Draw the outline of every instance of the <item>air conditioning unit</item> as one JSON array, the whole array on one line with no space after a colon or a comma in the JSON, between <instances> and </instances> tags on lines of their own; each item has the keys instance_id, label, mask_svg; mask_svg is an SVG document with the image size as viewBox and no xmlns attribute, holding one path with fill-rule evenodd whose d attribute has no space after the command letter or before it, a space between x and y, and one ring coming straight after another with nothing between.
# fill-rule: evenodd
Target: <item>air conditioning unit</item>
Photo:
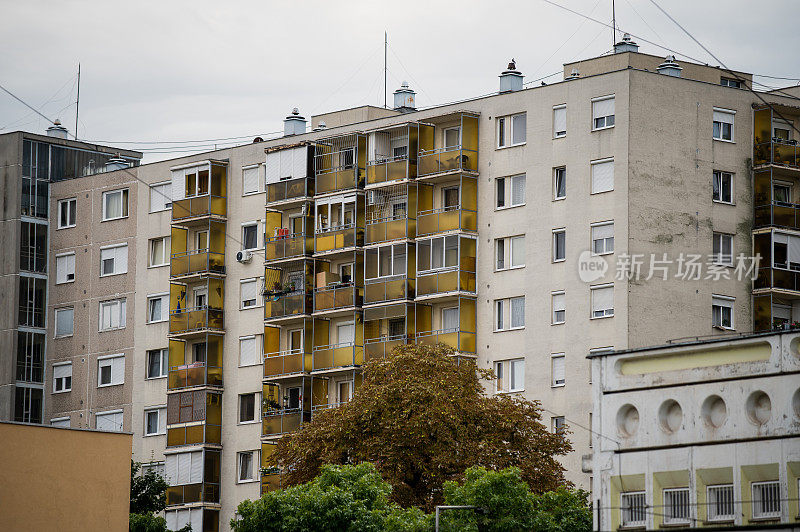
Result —
<instances>
[{"instance_id":1,"label":"air conditioning unit","mask_svg":"<svg viewBox=\"0 0 800 532\"><path fill-rule=\"evenodd\" d=\"M238 262L243 263L248 263L250 262L252 258L252 254L250 251L246 250L242 250L242 251L237 252L236 259Z\"/></svg>"}]
</instances>

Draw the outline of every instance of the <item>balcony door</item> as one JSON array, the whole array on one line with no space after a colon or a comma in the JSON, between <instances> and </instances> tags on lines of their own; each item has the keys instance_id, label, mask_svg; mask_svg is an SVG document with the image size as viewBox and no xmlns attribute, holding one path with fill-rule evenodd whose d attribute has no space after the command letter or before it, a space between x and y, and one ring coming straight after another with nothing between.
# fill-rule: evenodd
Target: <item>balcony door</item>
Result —
<instances>
[{"instance_id":1,"label":"balcony door","mask_svg":"<svg viewBox=\"0 0 800 532\"><path fill-rule=\"evenodd\" d=\"M206 308L207 302L208 291L207 287L202 287L200 288L195 288L193 293L194 297L194 307L198 309Z\"/></svg>"},{"instance_id":2,"label":"balcony door","mask_svg":"<svg viewBox=\"0 0 800 532\"><path fill-rule=\"evenodd\" d=\"M288 348L291 353L301 353L303 350L303 329L294 329L287 332L288 338Z\"/></svg>"},{"instance_id":3,"label":"balcony door","mask_svg":"<svg viewBox=\"0 0 800 532\"><path fill-rule=\"evenodd\" d=\"M352 381L340 381L337 386L338 390L338 403L344 403L349 402L352 398L352 392L353 390Z\"/></svg>"},{"instance_id":4,"label":"balcony door","mask_svg":"<svg viewBox=\"0 0 800 532\"><path fill-rule=\"evenodd\" d=\"M284 397L285 405L286 409L299 409L301 405L302 400L301 387L290 387L286 389L286 393Z\"/></svg>"}]
</instances>

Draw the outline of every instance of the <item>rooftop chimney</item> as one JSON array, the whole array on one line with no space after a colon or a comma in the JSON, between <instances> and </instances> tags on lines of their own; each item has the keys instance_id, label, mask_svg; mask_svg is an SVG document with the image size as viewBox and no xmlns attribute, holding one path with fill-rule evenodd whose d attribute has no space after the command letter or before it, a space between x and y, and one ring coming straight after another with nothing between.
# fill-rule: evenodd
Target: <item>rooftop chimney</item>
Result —
<instances>
[{"instance_id":1,"label":"rooftop chimney","mask_svg":"<svg viewBox=\"0 0 800 532\"><path fill-rule=\"evenodd\" d=\"M617 42L614 46L614 53L633 52L638 52L639 46L633 41L628 33L625 33L621 41Z\"/></svg>"},{"instance_id":2,"label":"rooftop chimney","mask_svg":"<svg viewBox=\"0 0 800 532\"><path fill-rule=\"evenodd\" d=\"M513 92L522 90L523 86L523 74L516 70L515 60L512 58L511 62L508 65L507 70L503 71L500 76L500 93Z\"/></svg>"},{"instance_id":3,"label":"rooftop chimney","mask_svg":"<svg viewBox=\"0 0 800 532\"><path fill-rule=\"evenodd\" d=\"M117 156L112 158L107 161L105 167L105 171L111 171L123 169L129 167L129 163L124 159L117 154Z\"/></svg>"},{"instance_id":4,"label":"rooftop chimney","mask_svg":"<svg viewBox=\"0 0 800 532\"><path fill-rule=\"evenodd\" d=\"M657 67L657 71L662 74L677 77L681 77L681 73L682 69L675 60L675 55L667 55L664 62Z\"/></svg>"},{"instance_id":5,"label":"rooftop chimney","mask_svg":"<svg viewBox=\"0 0 800 532\"><path fill-rule=\"evenodd\" d=\"M56 119L52 126L48 127L46 131L48 136L64 139L68 139L68 129L61 125L60 119Z\"/></svg>"},{"instance_id":6,"label":"rooftop chimney","mask_svg":"<svg viewBox=\"0 0 800 532\"><path fill-rule=\"evenodd\" d=\"M300 116L298 108L293 108L292 114L284 119L284 136L288 136L302 134L306 132L306 120L304 117Z\"/></svg>"},{"instance_id":7,"label":"rooftop chimney","mask_svg":"<svg viewBox=\"0 0 800 532\"><path fill-rule=\"evenodd\" d=\"M573 68L569 76L566 77L565 80L571 80L578 79L580 75L578 70L577 68Z\"/></svg>"},{"instance_id":8,"label":"rooftop chimney","mask_svg":"<svg viewBox=\"0 0 800 532\"><path fill-rule=\"evenodd\" d=\"M317 126L312 130L315 131L321 131L326 129L327 127L326 122L324 121L320 121Z\"/></svg>"},{"instance_id":9,"label":"rooftop chimney","mask_svg":"<svg viewBox=\"0 0 800 532\"><path fill-rule=\"evenodd\" d=\"M402 113L411 112L416 110L415 103L415 98L416 94L415 91L411 90L407 81L403 81L400 88L394 91L394 109Z\"/></svg>"}]
</instances>

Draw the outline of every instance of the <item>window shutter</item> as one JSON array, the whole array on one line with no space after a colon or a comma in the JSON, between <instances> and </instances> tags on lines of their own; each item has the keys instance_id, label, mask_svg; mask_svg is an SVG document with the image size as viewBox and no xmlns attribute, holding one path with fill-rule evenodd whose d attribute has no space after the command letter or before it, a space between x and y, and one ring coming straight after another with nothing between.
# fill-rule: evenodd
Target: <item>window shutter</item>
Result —
<instances>
[{"instance_id":1,"label":"window shutter","mask_svg":"<svg viewBox=\"0 0 800 532\"><path fill-rule=\"evenodd\" d=\"M511 239L511 252L512 256L511 261L511 266L519 266L525 264L525 239L523 235L519 237L515 237Z\"/></svg>"},{"instance_id":2,"label":"window shutter","mask_svg":"<svg viewBox=\"0 0 800 532\"><path fill-rule=\"evenodd\" d=\"M285 149L278 152L280 155L280 170L279 177L283 179L292 177L293 167L293 150L289 149Z\"/></svg>"},{"instance_id":3,"label":"window shutter","mask_svg":"<svg viewBox=\"0 0 800 532\"><path fill-rule=\"evenodd\" d=\"M170 202L169 199L170 189L172 188L171 185L151 185L150 190L150 211L153 212L165 210L166 204Z\"/></svg>"},{"instance_id":4,"label":"window shutter","mask_svg":"<svg viewBox=\"0 0 800 532\"><path fill-rule=\"evenodd\" d=\"M243 169L243 194L246 194L258 192L259 188L259 167L258 166L254 167L248 168Z\"/></svg>"},{"instance_id":5,"label":"window shutter","mask_svg":"<svg viewBox=\"0 0 800 532\"><path fill-rule=\"evenodd\" d=\"M352 324L348 324L344 325L339 325L337 330L338 336L338 344L344 344L353 343L355 340L355 326Z\"/></svg>"},{"instance_id":6,"label":"window shutter","mask_svg":"<svg viewBox=\"0 0 800 532\"><path fill-rule=\"evenodd\" d=\"M553 297L553 311L565 311L565 294L554 294Z\"/></svg>"},{"instance_id":7,"label":"window shutter","mask_svg":"<svg viewBox=\"0 0 800 532\"><path fill-rule=\"evenodd\" d=\"M165 478L169 485L175 485L177 484L178 454L170 454L165 456Z\"/></svg>"},{"instance_id":8,"label":"window shutter","mask_svg":"<svg viewBox=\"0 0 800 532\"><path fill-rule=\"evenodd\" d=\"M514 144L518 144L526 142L526 114L524 113L512 117L512 124L513 136L512 141Z\"/></svg>"},{"instance_id":9,"label":"window shutter","mask_svg":"<svg viewBox=\"0 0 800 532\"><path fill-rule=\"evenodd\" d=\"M615 115L615 98L612 97L592 102L593 115L593 119L608 116Z\"/></svg>"},{"instance_id":10,"label":"window shutter","mask_svg":"<svg viewBox=\"0 0 800 532\"><path fill-rule=\"evenodd\" d=\"M734 114L728 112L717 110L713 110L713 121L718 122L733 124L734 122Z\"/></svg>"},{"instance_id":11,"label":"window shutter","mask_svg":"<svg viewBox=\"0 0 800 532\"><path fill-rule=\"evenodd\" d=\"M189 482L191 484L195 484L203 482L203 451L189 453L191 454L191 468Z\"/></svg>"},{"instance_id":12,"label":"window shutter","mask_svg":"<svg viewBox=\"0 0 800 532\"><path fill-rule=\"evenodd\" d=\"M613 287L596 288L592 290L592 307L593 311L597 311L609 309L613 309Z\"/></svg>"},{"instance_id":13,"label":"window shutter","mask_svg":"<svg viewBox=\"0 0 800 532\"><path fill-rule=\"evenodd\" d=\"M525 371L525 362L523 359L511 361L511 390L520 390L524 389Z\"/></svg>"},{"instance_id":14,"label":"window shutter","mask_svg":"<svg viewBox=\"0 0 800 532\"><path fill-rule=\"evenodd\" d=\"M191 483L192 463L192 453L181 453L177 455L178 460L177 465L177 478L176 485L183 485Z\"/></svg>"},{"instance_id":15,"label":"window shutter","mask_svg":"<svg viewBox=\"0 0 800 532\"><path fill-rule=\"evenodd\" d=\"M291 150L293 153L292 161L293 165L292 174L292 178L302 178L306 177L307 169L307 160L308 148L304 146Z\"/></svg>"},{"instance_id":16,"label":"window shutter","mask_svg":"<svg viewBox=\"0 0 800 532\"><path fill-rule=\"evenodd\" d=\"M565 356L559 356L557 357L553 357L553 362L552 373L553 383L563 383L565 380Z\"/></svg>"},{"instance_id":17,"label":"window shutter","mask_svg":"<svg viewBox=\"0 0 800 532\"><path fill-rule=\"evenodd\" d=\"M614 236L613 228L613 224L603 224L605 225L593 226L592 229L592 239L595 240L601 239L610 238Z\"/></svg>"},{"instance_id":18,"label":"window shutter","mask_svg":"<svg viewBox=\"0 0 800 532\"><path fill-rule=\"evenodd\" d=\"M443 329L448 330L458 328L459 324L459 313L457 308L449 308L447 309L443 309L442 313Z\"/></svg>"},{"instance_id":19,"label":"window shutter","mask_svg":"<svg viewBox=\"0 0 800 532\"><path fill-rule=\"evenodd\" d=\"M257 345L256 338L244 338L240 340L240 365L245 366L257 364Z\"/></svg>"},{"instance_id":20,"label":"window shutter","mask_svg":"<svg viewBox=\"0 0 800 532\"><path fill-rule=\"evenodd\" d=\"M158 409L159 420L158 429L159 433L166 433L166 407Z\"/></svg>"},{"instance_id":21,"label":"window shutter","mask_svg":"<svg viewBox=\"0 0 800 532\"><path fill-rule=\"evenodd\" d=\"M241 283L241 301L243 302L247 300L256 299L256 291L257 293L256 285L257 285L256 281L246 281Z\"/></svg>"},{"instance_id":22,"label":"window shutter","mask_svg":"<svg viewBox=\"0 0 800 532\"><path fill-rule=\"evenodd\" d=\"M511 298L511 327L521 327L525 325L525 298L523 297Z\"/></svg>"},{"instance_id":23,"label":"window shutter","mask_svg":"<svg viewBox=\"0 0 800 532\"><path fill-rule=\"evenodd\" d=\"M788 241L788 258L789 262L794 263L800 263L800 237L793 236L789 236ZM730 243L728 246L727 253L730 253Z\"/></svg>"},{"instance_id":24,"label":"window shutter","mask_svg":"<svg viewBox=\"0 0 800 532\"><path fill-rule=\"evenodd\" d=\"M185 198L185 171L181 169L172 171L171 181L172 183L171 199L174 201L181 200Z\"/></svg>"},{"instance_id":25,"label":"window shutter","mask_svg":"<svg viewBox=\"0 0 800 532\"><path fill-rule=\"evenodd\" d=\"M566 107L563 107L554 109L554 134L566 131Z\"/></svg>"},{"instance_id":26,"label":"window shutter","mask_svg":"<svg viewBox=\"0 0 800 532\"><path fill-rule=\"evenodd\" d=\"M779 233L774 233L773 236L773 242L775 243L779 243L788 244L788 238L789 238L787 234Z\"/></svg>"},{"instance_id":27,"label":"window shutter","mask_svg":"<svg viewBox=\"0 0 800 532\"><path fill-rule=\"evenodd\" d=\"M124 384L125 360L124 356L111 359L112 365L111 374L112 372L112 384Z\"/></svg>"},{"instance_id":28,"label":"window shutter","mask_svg":"<svg viewBox=\"0 0 800 532\"><path fill-rule=\"evenodd\" d=\"M177 513L177 519L176 528L173 530L178 530L185 527L188 524L190 524L190 520L192 509L187 509L185 510L179 510ZM191 530L195 530L193 526Z\"/></svg>"},{"instance_id":29,"label":"window shutter","mask_svg":"<svg viewBox=\"0 0 800 532\"><path fill-rule=\"evenodd\" d=\"M191 512L190 513L189 522L193 531L199 531L203 530L202 526L203 510L198 508L194 508L187 511Z\"/></svg>"},{"instance_id":30,"label":"window shutter","mask_svg":"<svg viewBox=\"0 0 800 532\"><path fill-rule=\"evenodd\" d=\"M592 193L604 192L613 190L614 186L614 161L605 161L607 162L596 163L592 164Z\"/></svg>"},{"instance_id":31,"label":"window shutter","mask_svg":"<svg viewBox=\"0 0 800 532\"><path fill-rule=\"evenodd\" d=\"M512 178L512 205L517 205L525 203L525 184L526 178L523 174L522 176L517 176Z\"/></svg>"},{"instance_id":32,"label":"window shutter","mask_svg":"<svg viewBox=\"0 0 800 532\"><path fill-rule=\"evenodd\" d=\"M67 364L53 365L53 375L54 379L69 377L71 377L72 373L72 364L71 363Z\"/></svg>"},{"instance_id":33,"label":"window shutter","mask_svg":"<svg viewBox=\"0 0 800 532\"><path fill-rule=\"evenodd\" d=\"M123 273L127 272L128 266L128 248L127 244L125 245L114 248L115 254L115 273Z\"/></svg>"},{"instance_id":34,"label":"window shutter","mask_svg":"<svg viewBox=\"0 0 800 532\"><path fill-rule=\"evenodd\" d=\"M265 172L265 180L266 184L278 182L280 178L280 152L274 151L266 154Z\"/></svg>"}]
</instances>

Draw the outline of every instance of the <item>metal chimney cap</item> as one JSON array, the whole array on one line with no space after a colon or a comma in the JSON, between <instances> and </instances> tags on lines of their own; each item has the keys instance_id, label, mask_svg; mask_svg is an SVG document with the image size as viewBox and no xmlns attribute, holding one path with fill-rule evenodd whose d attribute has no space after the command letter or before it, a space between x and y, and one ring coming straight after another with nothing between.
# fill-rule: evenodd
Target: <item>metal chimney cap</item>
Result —
<instances>
[{"instance_id":1,"label":"metal chimney cap","mask_svg":"<svg viewBox=\"0 0 800 532\"><path fill-rule=\"evenodd\" d=\"M299 115L299 109L296 107L295 106L292 110L292 115Z\"/></svg>"},{"instance_id":2,"label":"metal chimney cap","mask_svg":"<svg viewBox=\"0 0 800 532\"><path fill-rule=\"evenodd\" d=\"M62 125L61 121L57 117L53 123L53 125L58 126Z\"/></svg>"}]
</instances>

